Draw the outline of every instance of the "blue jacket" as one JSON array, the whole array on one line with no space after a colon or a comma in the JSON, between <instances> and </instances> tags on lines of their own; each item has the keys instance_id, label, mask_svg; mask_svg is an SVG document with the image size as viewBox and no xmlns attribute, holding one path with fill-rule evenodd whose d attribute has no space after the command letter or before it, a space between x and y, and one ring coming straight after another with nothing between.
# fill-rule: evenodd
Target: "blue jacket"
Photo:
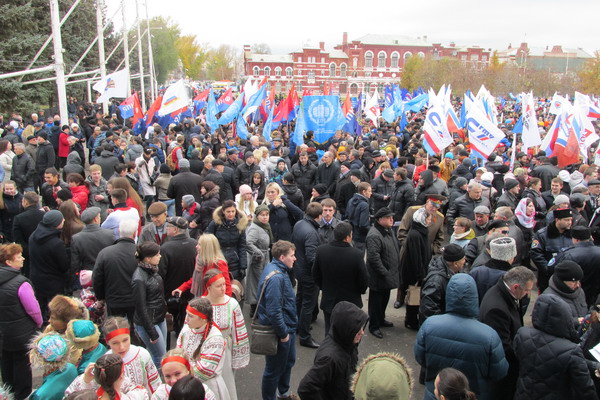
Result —
<instances>
[{"instance_id":1,"label":"blue jacket","mask_svg":"<svg viewBox=\"0 0 600 400\"><path fill-rule=\"evenodd\" d=\"M371 225L370 224L370 211L369 200L365 197L357 193L355 193L353 197L349 201L346 210L346 215L353 228L353 240L359 242L366 242L366 237Z\"/></svg>"},{"instance_id":2,"label":"blue jacket","mask_svg":"<svg viewBox=\"0 0 600 400\"><path fill-rule=\"evenodd\" d=\"M279 338L283 339L290 333L296 332L298 322L297 317L295 293L289 275L289 268L279 260L273 259L264 269L259 280L257 293L257 297L260 295L266 276L273 271L279 272L271 277L267 283L263 297L258 307L258 323L265 325L272 325Z\"/></svg>"},{"instance_id":3,"label":"blue jacket","mask_svg":"<svg viewBox=\"0 0 600 400\"><path fill-rule=\"evenodd\" d=\"M438 372L443 368L450 367L457 369L464 373L469 380L471 389L476 393L479 400L491 399L490 382L502 379L508 371L508 363L505 358L501 341L498 335L493 329L477 320L479 312L477 288L472 277L467 274L459 273L451 277L446 290L446 314L430 316L420 328L414 348L415 360L422 366L425 373L426 389L424 400L434 400L434 381Z\"/></svg>"}]
</instances>

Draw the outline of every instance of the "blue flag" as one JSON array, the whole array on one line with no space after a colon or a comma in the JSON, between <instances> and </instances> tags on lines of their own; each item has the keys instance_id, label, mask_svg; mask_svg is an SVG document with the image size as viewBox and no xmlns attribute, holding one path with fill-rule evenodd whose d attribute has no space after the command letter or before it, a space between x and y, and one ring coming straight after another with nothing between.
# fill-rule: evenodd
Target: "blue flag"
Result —
<instances>
[{"instance_id":1,"label":"blue flag","mask_svg":"<svg viewBox=\"0 0 600 400\"><path fill-rule=\"evenodd\" d=\"M300 104L299 110L294 132L293 133L292 140L298 147L304 143L304 134L306 130L306 125L303 108L303 103Z\"/></svg>"},{"instance_id":2,"label":"blue flag","mask_svg":"<svg viewBox=\"0 0 600 400\"><path fill-rule=\"evenodd\" d=\"M384 98L385 102L384 104L386 108L392 106L394 101L392 89L389 85L386 85L384 91Z\"/></svg>"},{"instance_id":3,"label":"blue flag","mask_svg":"<svg viewBox=\"0 0 600 400\"><path fill-rule=\"evenodd\" d=\"M266 96L266 84L261 86L257 92L250 98L245 106L242 111L244 118L246 118L252 113L258 110Z\"/></svg>"},{"instance_id":4,"label":"blue flag","mask_svg":"<svg viewBox=\"0 0 600 400\"><path fill-rule=\"evenodd\" d=\"M428 104L429 100L429 96L427 93L423 93L414 97L405 104L405 110L407 110L415 112L419 112L422 108Z\"/></svg>"},{"instance_id":5,"label":"blue flag","mask_svg":"<svg viewBox=\"0 0 600 400\"><path fill-rule=\"evenodd\" d=\"M273 129L273 116L274 104L270 109L268 117L263 127L263 137L269 142L271 142L271 135L270 135Z\"/></svg>"},{"instance_id":6,"label":"blue flag","mask_svg":"<svg viewBox=\"0 0 600 400\"><path fill-rule=\"evenodd\" d=\"M217 122L221 125L227 124L234 120L241 111L243 99L243 95L239 95L237 99L225 110Z\"/></svg>"},{"instance_id":7,"label":"blue flag","mask_svg":"<svg viewBox=\"0 0 600 400\"><path fill-rule=\"evenodd\" d=\"M314 130L314 138L317 143L323 143L333 136L336 130L341 128L345 122L345 117L343 114L339 101L339 96L305 96L303 99L305 121L307 130Z\"/></svg>"},{"instance_id":8,"label":"blue flag","mask_svg":"<svg viewBox=\"0 0 600 400\"><path fill-rule=\"evenodd\" d=\"M523 126L522 115L517 122L515 124L512 130L514 134L522 134L523 132Z\"/></svg>"},{"instance_id":9,"label":"blue flag","mask_svg":"<svg viewBox=\"0 0 600 400\"><path fill-rule=\"evenodd\" d=\"M241 114L239 114L236 121L237 136L241 138L242 139L247 139L247 138L249 134L246 123L244 119Z\"/></svg>"},{"instance_id":10,"label":"blue flag","mask_svg":"<svg viewBox=\"0 0 600 400\"><path fill-rule=\"evenodd\" d=\"M207 125L212 129L210 130L214 132L219 126L216 116L218 112L215 97L211 88L208 98L208 103L206 113L206 119Z\"/></svg>"},{"instance_id":11,"label":"blue flag","mask_svg":"<svg viewBox=\"0 0 600 400\"><path fill-rule=\"evenodd\" d=\"M407 116L406 117L406 112L402 112L402 117L400 123L400 127L403 131L408 123Z\"/></svg>"}]
</instances>

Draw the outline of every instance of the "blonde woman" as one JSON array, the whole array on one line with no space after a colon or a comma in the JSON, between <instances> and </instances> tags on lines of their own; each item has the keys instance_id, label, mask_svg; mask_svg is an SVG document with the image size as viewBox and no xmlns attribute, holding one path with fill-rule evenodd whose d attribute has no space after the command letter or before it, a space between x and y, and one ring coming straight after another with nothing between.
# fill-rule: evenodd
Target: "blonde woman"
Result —
<instances>
[{"instance_id":1,"label":"blonde woman","mask_svg":"<svg viewBox=\"0 0 600 400\"><path fill-rule=\"evenodd\" d=\"M262 148L260 148L253 151L253 155L255 159L255 164L258 165L259 169L266 175L268 174L268 157L265 158L263 155L264 155Z\"/></svg>"},{"instance_id":2,"label":"blonde woman","mask_svg":"<svg viewBox=\"0 0 600 400\"><path fill-rule=\"evenodd\" d=\"M249 185L244 184L240 186L239 192L235 197L235 201L237 208L245 213L249 220L252 220L253 215L255 210L258 205L256 201L254 193Z\"/></svg>"},{"instance_id":3,"label":"blonde woman","mask_svg":"<svg viewBox=\"0 0 600 400\"><path fill-rule=\"evenodd\" d=\"M191 279L184 283L172 292L172 296L179 296L189 290L194 297L205 295L206 291L203 282L204 276L208 270L215 268L222 272L225 277L226 283L226 294L231 296L231 288L229 276L229 270L227 262L223 254L218 239L212 234L204 234L199 237L196 247L197 253L195 268Z\"/></svg>"},{"instance_id":4,"label":"blonde woman","mask_svg":"<svg viewBox=\"0 0 600 400\"><path fill-rule=\"evenodd\" d=\"M291 202L284 194L282 189L276 182L268 183L265 193L265 198L262 203L267 205L270 212L269 223L272 229L273 235L273 242L280 240L291 240L291 236L293 225L298 221L302 219L304 215L303 211Z\"/></svg>"}]
</instances>

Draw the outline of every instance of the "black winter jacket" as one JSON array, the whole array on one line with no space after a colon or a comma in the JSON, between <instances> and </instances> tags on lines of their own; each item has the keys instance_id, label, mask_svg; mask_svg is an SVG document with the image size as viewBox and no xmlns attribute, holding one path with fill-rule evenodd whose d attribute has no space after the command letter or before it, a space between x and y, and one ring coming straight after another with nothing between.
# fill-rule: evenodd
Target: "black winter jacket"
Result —
<instances>
[{"instance_id":1,"label":"black winter jacket","mask_svg":"<svg viewBox=\"0 0 600 400\"><path fill-rule=\"evenodd\" d=\"M68 280L67 275L70 266L70 262L64 242L60 238L60 230L40 223L29 239L30 278L37 294L43 297L50 298L58 294L63 294Z\"/></svg>"},{"instance_id":2,"label":"black winter jacket","mask_svg":"<svg viewBox=\"0 0 600 400\"><path fill-rule=\"evenodd\" d=\"M0 263L0 334L3 340L2 348L5 349L24 351L29 348L29 345L38 328L33 320L27 313L23 307L18 295L19 288L26 282L32 283L25 277L18 270Z\"/></svg>"},{"instance_id":3,"label":"black winter jacket","mask_svg":"<svg viewBox=\"0 0 600 400\"><path fill-rule=\"evenodd\" d=\"M158 332L154 325L161 323L165 319L166 309L166 303L164 295L164 286L162 278L157 271L153 271L142 264L139 264L132 277L131 284L135 306L134 320L135 324L143 326L151 341L157 340L159 336Z\"/></svg>"},{"instance_id":4,"label":"black winter jacket","mask_svg":"<svg viewBox=\"0 0 600 400\"><path fill-rule=\"evenodd\" d=\"M350 388L352 376L356 371L358 359L358 344L354 344L353 340L359 330L365 326L368 320L367 314L355 305L345 301L337 304L332 314L330 331L316 353L313 365L299 384L298 393L302 400L322 400L329 399L350 400L354 398Z\"/></svg>"},{"instance_id":5,"label":"black winter jacket","mask_svg":"<svg viewBox=\"0 0 600 400\"><path fill-rule=\"evenodd\" d=\"M55 162L55 151L51 143L47 142L38 144L37 153L36 164L36 171L43 174L46 169L54 166Z\"/></svg>"},{"instance_id":6,"label":"black winter jacket","mask_svg":"<svg viewBox=\"0 0 600 400\"><path fill-rule=\"evenodd\" d=\"M598 398L587 364L581 349L577 344L578 338L577 333L573 326L563 322L571 317L568 305L556 295L543 294L537 300L532 313L533 327L524 327L519 330L514 340L514 349L519 361L519 373L514 400L543 399L547 400L584 399L594 400Z\"/></svg>"},{"instance_id":7,"label":"black winter jacket","mask_svg":"<svg viewBox=\"0 0 600 400\"><path fill-rule=\"evenodd\" d=\"M167 190L167 196L170 198L175 200L176 215L181 216L182 212L182 207L181 205L182 197L189 194L193 195L196 202L201 200L200 186L203 180L200 176L191 172L186 168L181 168L179 173L170 180Z\"/></svg>"},{"instance_id":8,"label":"black winter jacket","mask_svg":"<svg viewBox=\"0 0 600 400\"><path fill-rule=\"evenodd\" d=\"M471 270L470 274L474 279L477 286L479 298L479 303L481 303L488 290L496 285L498 281L512 266L507 262L490 258L490 260L483 265L478 266Z\"/></svg>"},{"instance_id":9,"label":"black winter jacket","mask_svg":"<svg viewBox=\"0 0 600 400\"><path fill-rule=\"evenodd\" d=\"M305 203L303 195L301 191L296 184L281 184L281 188L290 201L300 209L305 211L305 206L309 203Z\"/></svg>"},{"instance_id":10,"label":"black winter jacket","mask_svg":"<svg viewBox=\"0 0 600 400\"><path fill-rule=\"evenodd\" d=\"M25 188L29 187L33 187L33 178L36 172L34 160L26 153L19 155L15 155L12 162L11 178L17 185L17 186L21 191Z\"/></svg>"},{"instance_id":11,"label":"black winter jacket","mask_svg":"<svg viewBox=\"0 0 600 400\"><path fill-rule=\"evenodd\" d=\"M373 290L387 290L397 288L399 284L399 270L400 252L398 242L391 229L384 228L379 223L375 222L374 226L370 228L366 238L367 268L369 275L369 288Z\"/></svg>"},{"instance_id":12,"label":"black winter jacket","mask_svg":"<svg viewBox=\"0 0 600 400\"><path fill-rule=\"evenodd\" d=\"M22 201L23 195L18 192L14 195L9 195L5 193L0 194L3 198L5 208L0 210L0 230L5 239L9 242L14 242L13 233L13 226L14 220L17 215L22 212Z\"/></svg>"},{"instance_id":13,"label":"black winter jacket","mask_svg":"<svg viewBox=\"0 0 600 400\"><path fill-rule=\"evenodd\" d=\"M327 185L327 192L329 193L335 182L340 172L340 168L337 164L333 162L328 166L324 162L319 164L316 174L315 179L315 184L321 183Z\"/></svg>"},{"instance_id":14,"label":"black winter jacket","mask_svg":"<svg viewBox=\"0 0 600 400\"><path fill-rule=\"evenodd\" d=\"M454 223L455 219L459 217L464 217L470 220L475 220L474 210L476 207L482 205L491 208L488 199L484 198L480 198L479 200L473 200L468 193L464 195L457 198L453 203L449 205L448 211L446 215L446 222L450 232Z\"/></svg>"},{"instance_id":15,"label":"black winter jacket","mask_svg":"<svg viewBox=\"0 0 600 400\"><path fill-rule=\"evenodd\" d=\"M305 201L309 200L311 196L311 191L314 186L317 168L314 164L308 161L306 167L299 162L292 166L291 171L294 176L295 181L302 193Z\"/></svg>"},{"instance_id":16,"label":"black winter jacket","mask_svg":"<svg viewBox=\"0 0 600 400\"><path fill-rule=\"evenodd\" d=\"M292 232L292 228L296 222L302 219L304 215L304 213L288 199L284 196L282 196L283 206L274 206L273 204L269 204L270 216L269 223L272 229L273 236L275 242L279 240L291 240Z\"/></svg>"},{"instance_id":17,"label":"black winter jacket","mask_svg":"<svg viewBox=\"0 0 600 400\"><path fill-rule=\"evenodd\" d=\"M120 163L118 158L111 151L103 150L100 156L95 159L94 163L102 167L102 177L108 181L112 176L115 172L114 167Z\"/></svg>"},{"instance_id":18,"label":"black winter jacket","mask_svg":"<svg viewBox=\"0 0 600 400\"><path fill-rule=\"evenodd\" d=\"M245 162L236 167L234 178L234 183L236 191L243 184L250 184L255 171L259 169L258 165L252 164L250 166Z\"/></svg>"},{"instance_id":19,"label":"black winter jacket","mask_svg":"<svg viewBox=\"0 0 600 400\"><path fill-rule=\"evenodd\" d=\"M176 289L182 284L192 278L193 273L196 261L196 240L190 238L187 233L182 233L175 236L169 237L168 241L161 245L161 260L159 266L159 271L164 283L165 298L172 298L172 291Z\"/></svg>"},{"instance_id":20,"label":"black winter jacket","mask_svg":"<svg viewBox=\"0 0 600 400\"><path fill-rule=\"evenodd\" d=\"M588 308L585 299L584 291L580 287L573 291L556 276L556 274L553 274L549 281L549 287L542 293L555 295L561 298L569 307L571 314L571 319L576 330L579 329L580 324L578 319L585 317L588 312Z\"/></svg>"},{"instance_id":21,"label":"black winter jacket","mask_svg":"<svg viewBox=\"0 0 600 400\"><path fill-rule=\"evenodd\" d=\"M13 240L23 247L23 256L29 257L28 247L29 245L29 238L36 229L40 222L42 221L44 213L38 206L30 206L14 217L13 222Z\"/></svg>"},{"instance_id":22,"label":"black winter jacket","mask_svg":"<svg viewBox=\"0 0 600 400\"><path fill-rule=\"evenodd\" d=\"M43 183L40 190L42 198L43 204L51 209L55 209L58 208L58 204L54 195L54 189L57 192L62 189L69 189L68 184L63 181L59 179L55 187L47 183Z\"/></svg>"},{"instance_id":23,"label":"black winter jacket","mask_svg":"<svg viewBox=\"0 0 600 400\"><path fill-rule=\"evenodd\" d=\"M445 314L446 310L445 304L446 298L446 288L450 279L455 273L448 266L442 256L436 256L431 261L428 267L428 272L422 284L419 311L419 322L421 326L427 318L433 315Z\"/></svg>"},{"instance_id":24,"label":"black winter jacket","mask_svg":"<svg viewBox=\"0 0 600 400\"><path fill-rule=\"evenodd\" d=\"M205 233L209 233L215 235L221 246L222 251L228 264L229 270L235 275L240 270L246 270L247 266L246 234L245 232L248 222L247 217L241 213L236 211L237 215L233 221L226 221L222 215L222 207L218 207L213 214L213 220L206 229Z\"/></svg>"},{"instance_id":25,"label":"black winter jacket","mask_svg":"<svg viewBox=\"0 0 600 400\"><path fill-rule=\"evenodd\" d=\"M589 308L596 303L596 299L600 293L600 268L597 267L600 265L600 247L594 245L593 241L584 241L564 249L555 259L555 265L565 260L570 260L579 264L583 271L584 276L581 282L581 287L585 294L586 302Z\"/></svg>"},{"instance_id":26,"label":"black winter jacket","mask_svg":"<svg viewBox=\"0 0 600 400\"><path fill-rule=\"evenodd\" d=\"M321 244L320 237L318 233L319 224L313 219L305 215L304 218L296 223L292 232L291 242L295 244L296 250L295 252L296 258L294 265L295 272L304 276L312 276L312 270L315 258L317 247Z\"/></svg>"},{"instance_id":27,"label":"black winter jacket","mask_svg":"<svg viewBox=\"0 0 600 400\"><path fill-rule=\"evenodd\" d=\"M549 261L564 249L571 247L573 245L570 230L566 231L562 234L558 231L554 222L549 225L541 229L534 234L531 246L530 256L538 271L538 286L541 290L545 290L548 285L549 276L553 273L548 267Z\"/></svg>"},{"instance_id":28,"label":"black winter jacket","mask_svg":"<svg viewBox=\"0 0 600 400\"><path fill-rule=\"evenodd\" d=\"M413 204L414 200L414 188L410 179L406 179L404 180L395 182L395 184L391 196L388 207L394 212L394 221L400 221L404 215L407 209Z\"/></svg>"},{"instance_id":29,"label":"black winter jacket","mask_svg":"<svg viewBox=\"0 0 600 400\"><path fill-rule=\"evenodd\" d=\"M346 210L346 216L353 228L353 240L357 242L365 242L370 226L370 213L369 200L361 194L355 193L348 203Z\"/></svg>"},{"instance_id":30,"label":"black winter jacket","mask_svg":"<svg viewBox=\"0 0 600 400\"><path fill-rule=\"evenodd\" d=\"M376 211L383 207L387 207L390 202L390 199L384 200L384 196L391 196L394 189L394 182L392 178L387 181L386 182L381 174L380 176L372 180L371 184L372 188L372 194L374 210Z\"/></svg>"},{"instance_id":31,"label":"black winter jacket","mask_svg":"<svg viewBox=\"0 0 600 400\"><path fill-rule=\"evenodd\" d=\"M137 261L135 257L136 249L136 245L133 239L127 238L120 238L112 245L100 251L97 257L93 272L93 287L98 300L105 300L108 307L112 307L125 308L134 307L134 301L131 286L131 279L137 267Z\"/></svg>"}]
</instances>

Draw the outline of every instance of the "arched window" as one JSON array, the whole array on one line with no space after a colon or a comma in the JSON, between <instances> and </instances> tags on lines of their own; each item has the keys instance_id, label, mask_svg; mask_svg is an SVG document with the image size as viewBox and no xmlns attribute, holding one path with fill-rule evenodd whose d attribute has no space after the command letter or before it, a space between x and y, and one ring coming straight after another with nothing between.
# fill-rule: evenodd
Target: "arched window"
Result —
<instances>
[{"instance_id":1,"label":"arched window","mask_svg":"<svg viewBox=\"0 0 600 400\"><path fill-rule=\"evenodd\" d=\"M282 68L280 67L276 67L275 70L276 77L281 77L282 72Z\"/></svg>"},{"instance_id":2,"label":"arched window","mask_svg":"<svg viewBox=\"0 0 600 400\"><path fill-rule=\"evenodd\" d=\"M292 78L293 74L293 69L291 67L287 67L286 70L286 77L288 78Z\"/></svg>"},{"instance_id":3,"label":"arched window","mask_svg":"<svg viewBox=\"0 0 600 400\"><path fill-rule=\"evenodd\" d=\"M404 53L403 57L405 61L409 59L411 56L412 58L412 53L407 51L407 52Z\"/></svg>"},{"instance_id":4,"label":"arched window","mask_svg":"<svg viewBox=\"0 0 600 400\"><path fill-rule=\"evenodd\" d=\"M378 68L385 68L386 64L386 60L387 56L385 52L384 51L380 51L378 54Z\"/></svg>"},{"instance_id":5,"label":"arched window","mask_svg":"<svg viewBox=\"0 0 600 400\"><path fill-rule=\"evenodd\" d=\"M258 66L254 66L256 67L253 67L253 73L254 77L259 77L260 73L260 68Z\"/></svg>"},{"instance_id":6,"label":"arched window","mask_svg":"<svg viewBox=\"0 0 600 400\"><path fill-rule=\"evenodd\" d=\"M264 70L264 75L266 76L270 76L271 72L271 68L269 67L265 67Z\"/></svg>"},{"instance_id":7,"label":"arched window","mask_svg":"<svg viewBox=\"0 0 600 400\"><path fill-rule=\"evenodd\" d=\"M340 76L342 77L346 77L347 75L347 65L344 63L343 62L340 66Z\"/></svg>"},{"instance_id":8,"label":"arched window","mask_svg":"<svg viewBox=\"0 0 600 400\"><path fill-rule=\"evenodd\" d=\"M329 68L329 76L334 77L336 76L336 64L334 63L330 63Z\"/></svg>"},{"instance_id":9,"label":"arched window","mask_svg":"<svg viewBox=\"0 0 600 400\"><path fill-rule=\"evenodd\" d=\"M397 52L393 52L391 56L391 68L398 68L399 64L399 53Z\"/></svg>"},{"instance_id":10,"label":"arched window","mask_svg":"<svg viewBox=\"0 0 600 400\"><path fill-rule=\"evenodd\" d=\"M365 53L365 67L368 68L372 68L373 66L373 53L370 51L369 51Z\"/></svg>"},{"instance_id":11,"label":"arched window","mask_svg":"<svg viewBox=\"0 0 600 400\"><path fill-rule=\"evenodd\" d=\"M424 58L425 56L424 52L418 52L418 54L417 54L420 58Z\"/></svg>"}]
</instances>

